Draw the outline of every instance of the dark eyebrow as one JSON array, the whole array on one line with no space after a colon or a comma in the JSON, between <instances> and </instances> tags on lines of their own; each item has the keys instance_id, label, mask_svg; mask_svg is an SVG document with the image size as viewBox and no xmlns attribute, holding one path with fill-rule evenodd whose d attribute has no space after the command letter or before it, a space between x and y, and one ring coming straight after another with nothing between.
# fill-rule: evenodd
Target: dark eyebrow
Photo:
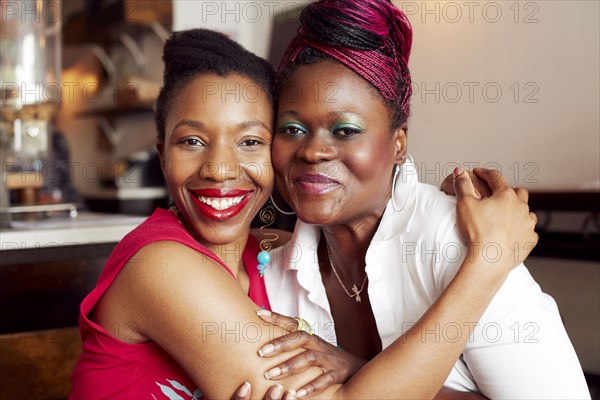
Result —
<instances>
[{"instance_id":1,"label":"dark eyebrow","mask_svg":"<svg viewBox=\"0 0 600 400\"><path fill-rule=\"evenodd\" d=\"M173 131L174 131L181 126L187 126L200 130L204 128L204 123L203 125L200 121L190 120L185 119L178 122L173 129Z\"/></svg>"},{"instance_id":2,"label":"dark eyebrow","mask_svg":"<svg viewBox=\"0 0 600 400\"><path fill-rule=\"evenodd\" d=\"M265 128L268 132L272 132L272 128L268 126L261 121L257 120L254 120L250 121L246 121L239 124L238 126L243 129L249 128L257 126Z\"/></svg>"},{"instance_id":3,"label":"dark eyebrow","mask_svg":"<svg viewBox=\"0 0 600 400\"><path fill-rule=\"evenodd\" d=\"M200 121L184 119L178 122L173 129L174 132L177 129L182 126L186 126L191 127L198 130L202 130L205 129L205 125ZM272 132L272 128L268 126L262 122L257 120L253 120L249 121L245 121L237 125L241 129L245 129L257 126L262 127L268 131L268 132Z\"/></svg>"}]
</instances>

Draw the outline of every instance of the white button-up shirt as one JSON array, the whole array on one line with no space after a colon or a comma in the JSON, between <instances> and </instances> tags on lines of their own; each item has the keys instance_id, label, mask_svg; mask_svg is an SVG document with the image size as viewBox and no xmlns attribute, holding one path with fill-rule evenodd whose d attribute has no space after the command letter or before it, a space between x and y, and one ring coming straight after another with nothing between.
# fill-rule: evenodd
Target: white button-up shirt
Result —
<instances>
[{"instance_id":1,"label":"white button-up shirt","mask_svg":"<svg viewBox=\"0 0 600 400\"><path fill-rule=\"evenodd\" d=\"M448 324L419 333L428 340L451 340L458 337L459 330L471 334L463 352L444 385L462 391L479 391L489 398L584 399L590 396L579 362L562 323L556 304L550 296L543 292L522 264L511 272L480 320L469 324ZM455 198L444 194L436 187L418 182L413 164L405 163L398 177L394 195L397 212L390 200L365 258L369 297L383 347L387 347L412 326L439 296L455 275L466 254L466 248L459 238L456 225ZM298 221L291 242L273 251L273 260L265 274L265 282L272 310L286 315L300 316L309 322L317 334L335 345L337 340L329 303L319 270L317 250L321 232L319 227ZM487 257L493 260L497 255L495 246L489 245L485 249Z\"/></svg>"}]
</instances>

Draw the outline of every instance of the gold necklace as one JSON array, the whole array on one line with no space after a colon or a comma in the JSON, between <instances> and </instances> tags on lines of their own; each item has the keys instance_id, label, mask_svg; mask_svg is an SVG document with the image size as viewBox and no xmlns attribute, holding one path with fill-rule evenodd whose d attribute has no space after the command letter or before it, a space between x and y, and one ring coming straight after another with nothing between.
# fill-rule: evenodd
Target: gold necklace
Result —
<instances>
[{"instance_id":1,"label":"gold necklace","mask_svg":"<svg viewBox=\"0 0 600 400\"><path fill-rule=\"evenodd\" d=\"M328 254L329 261L333 272L338 281L345 292L350 298L354 298L357 303L360 303L361 301L360 293L364 290L365 285L367 281L367 276L366 272L360 290L355 283L352 288L353 293L351 294L345 286L342 281L334 265L331 254L332 254L329 244L325 238L325 242Z\"/></svg>"}]
</instances>

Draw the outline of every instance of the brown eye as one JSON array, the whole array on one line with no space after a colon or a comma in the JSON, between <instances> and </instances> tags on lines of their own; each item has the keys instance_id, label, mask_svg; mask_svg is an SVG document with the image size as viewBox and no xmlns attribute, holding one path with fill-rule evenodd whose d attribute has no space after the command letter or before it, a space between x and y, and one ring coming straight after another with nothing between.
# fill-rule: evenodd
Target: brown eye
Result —
<instances>
[{"instance_id":1,"label":"brown eye","mask_svg":"<svg viewBox=\"0 0 600 400\"><path fill-rule=\"evenodd\" d=\"M197 138L193 137L191 138L187 138L183 139L178 143L182 144L195 147L198 146L205 146L204 142Z\"/></svg>"},{"instance_id":2,"label":"brown eye","mask_svg":"<svg viewBox=\"0 0 600 400\"><path fill-rule=\"evenodd\" d=\"M301 126L297 124L285 124L279 128L279 132L282 134L290 136L298 136L306 134L306 130Z\"/></svg>"},{"instance_id":3,"label":"brown eye","mask_svg":"<svg viewBox=\"0 0 600 400\"><path fill-rule=\"evenodd\" d=\"M257 146L265 143L256 139L246 139L248 140L244 140L241 144L243 146Z\"/></svg>"},{"instance_id":4,"label":"brown eye","mask_svg":"<svg viewBox=\"0 0 600 400\"><path fill-rule=\"evenodd\" d=\"M332 131L333 135L334 135L345 138L350 138L355 136L363 132L363 131L360 127L350 124L342 124L335 126Z\"/></svg>"}]
</instances>

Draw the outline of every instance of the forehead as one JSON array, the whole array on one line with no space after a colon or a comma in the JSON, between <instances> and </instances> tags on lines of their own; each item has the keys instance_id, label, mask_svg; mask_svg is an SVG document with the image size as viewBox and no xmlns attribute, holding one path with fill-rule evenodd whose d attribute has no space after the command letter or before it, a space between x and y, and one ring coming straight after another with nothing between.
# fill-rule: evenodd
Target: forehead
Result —
<instances>
[{"instance_id":1,"label":"forehead","mask_svg":"<svg viewBox=\"0 0 600 400\"><path fill-rule=\"evenodd\" d=\"M389 114L389 110L382 97L374 86L349 68L339 63L332 61L323 61L313 64L300 66L288 77L279 94L279 111L287 107L303 107L311 103L318 103L323 108L352 109L359 109L379 113L380 116Z\"/></svg>"},{"instance_id":2,"label":"forehead","mask_svg":"<svg viewBox=\"0 0 600 400\"><path fill-rule=\"evenodd\" d=\"M223 76L209 73L196 76L186 83L175 94L167 121L193 117L203 119L205 123L212 121L219 123L226 116L228 120L235 119L245 120L249 118L261 120L270 127L272 115L272 107L267 94L259 85L250 78L236 74L230 74Z\"/></svg>"}]
</instances>

